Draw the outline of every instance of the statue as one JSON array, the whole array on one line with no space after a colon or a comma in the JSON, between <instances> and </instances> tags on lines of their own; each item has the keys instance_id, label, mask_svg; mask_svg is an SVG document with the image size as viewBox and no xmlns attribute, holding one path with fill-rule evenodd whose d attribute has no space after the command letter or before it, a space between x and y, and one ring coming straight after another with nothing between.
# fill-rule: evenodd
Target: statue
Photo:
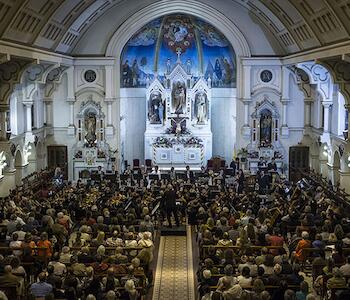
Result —
<instances>
[{"instance_id":1,"label":"statue","mask_svg":"<svg viewBox=\"0 0 350 300\"><path fill-rule=\"evenodd\" d=\"M194 109L194 115L197 120L197 124L205 124L208 118L209 112L209 110L207 96L204 92L200 92L195 95Z\"/></svg>"},{"instance_id":2,"label":"statue","mask_svg":"<svg viewBox=\"0 0 350 300\"><path fill-rule=\"evenodd\" d=\"M164 106L162 102L162 98L160 92L153 92L150 96L148 112L148 117L151 124L157 124L162 123L163 119L164 111Z\"/></svg>"},{"instance_id":3,"label":"statue","mask_svg":"<svg viewBox=\"0 0 350 300\"><path fill-rule=\"evenodd\" d=\"M183 114L186 106L186 92L184 83L178 82L175 84L174 84L172 92L172 107L175 114Z\"/></svg>"},{"instance_id":4,"label":"statue","mask_svg":"<svg viewBox=\"0 0 350 300\"><path fill-rule=\"evenodd\" d=\"M269 146L271 145L272 139L271 140L272 134L272 116L270 111L269 110L265 110L261 113L260 122L260 145L264 147Z\"/></svg>"},{"instance_id":5,"label":"statue","mask_svg":"<svg viewBox=\"0 0 350 300\"><path fill-rule=\"evenodd\" d=\"M87 144L91 146L95 143L96 139L96 114L93 112L88 112L85 116L84 124L85 128L86 136L85 134L85 139L87 142Z\"/></svg>"}]
</instances>

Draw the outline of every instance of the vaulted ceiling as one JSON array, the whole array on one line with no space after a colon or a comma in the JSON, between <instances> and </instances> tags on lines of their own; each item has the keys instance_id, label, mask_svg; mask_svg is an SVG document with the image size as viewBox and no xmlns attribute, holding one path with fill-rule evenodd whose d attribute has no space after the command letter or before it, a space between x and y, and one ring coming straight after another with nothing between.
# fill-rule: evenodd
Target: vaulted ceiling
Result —
<instances>
[{"instance_id":1,"label":"vaulted ceiling","mask_svg":"<svg viewBox=\"0 0 350 300\"><path fill-rule=\"evenodd\" d=\"M160 0L26 0L0 0L0 39L62 53L71 54L79 41L90 28L111 9L120 8L118 19L119 26L132 14L149 5ZM350 40L350 0L221 0L228 5L239 5L248 12L251 17L280 47L282 54L288 54ZM204 2L216 7L216 0L197 0L199 4ZM226 17L230 18L229 12L221 11ZM123 10L127 6L128 12ZM118 29L113 27L113 31Z\"/></svg>"}]
</instances>

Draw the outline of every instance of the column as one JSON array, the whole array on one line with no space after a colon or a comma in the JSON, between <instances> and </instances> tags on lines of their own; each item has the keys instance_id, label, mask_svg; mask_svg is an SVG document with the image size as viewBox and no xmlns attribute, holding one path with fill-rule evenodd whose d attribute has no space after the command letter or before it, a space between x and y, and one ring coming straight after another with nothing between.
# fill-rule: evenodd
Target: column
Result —
<instances>
[{"instance_id":1,"label":"column","mask_svg":"<svg viewBox=\"0 0 350 300\"><path fill-rule=\"evenodd\" d=\"M311 125L311 105L312 99L309 98L304 100L305 106L305 117L304 115L305 121L305 127L310 127Z\"/></svg>"},{"instance_id":2,"label":"column","mask_svg":"<svg viewBox=\"0 0 350 300\"><path fill-rule=\"evenodd\" d=\"M47 97L43 99L45 109L44 114L44 124L48 127L52 126L52 99Z\"/></svg>"},{"instance_id":3,"label":"column","mask_svg":"<svg viewBox=\"0 0 350 300\"><path fill-rule=\"evenodd\" d=\"M347 132L345 131L347 134L347 136L344 136L345 139L349 141L350 141L350 123L349 125L350 119L350 104L346 104L344 105L345 107L345 114L347 114L348 125L346 131L347 129Z\"/></svg>"},{"instance_id":4,"label":"column","mask_svg":"<svg viewBox=\"0 0 350 300\"><path fill-rule=\"evenodd\" d=\"M68 133L68 135L73 135L75 134L74 117L74 110L75 98L68 98L67 101L69 105L69 112L70 110L69 117Z\"/></svg>"},{"instance_id":5,"label":"column","mask_svg":"<svg viewBox=\"0 0 350 300\"><path fill-rule=\"evenodd\" d=\"M0 107L0 141L5 141L7 140L6 129L6 113L8 109L7 107Z\"/></svg>"},{"instance_id":6,"label":"column","mask_svg":"<svg viewBox=\"0 0 350 300\"><path fill-rule=\"evenodd\" d=\"M289 100L290 99L281 99L282 107L282 118L281 133L281 137L287 138L289 135L289 129L287 123L287 107Z\"/></svg>"},{"instance_id":7,"label":"column","mask_svg":"<svg viewBox=\"0 0 350 300\"><path fill-rule=\"evenodd\" d=\"M115 70L113 65L106 65L105 68L105 101L107 105L107 118L105 128L105 133L107 137L112 137L114 134L114 130L112 118L112 105L115 100L114 83L114 74Z\"/></svg>"},{"instance_id":8,"label":"column","mask_svg":"<svg viewBox=\"0 0 350 300\"><path fill-rule=\"evenodd\" d=\"M251 100L251 66L249 65L243 65L243 80L241 81L242 89L242 101L244 105L244 124L242 128L242 135L246 138L250 138L251 132L249 122L249 107Z\"/></svg>"},{"instance_id":9,"label":"column","mask_svg":"<svg viewBox=\"0 0 350 300\"><path fill-rule=\"evenodd\" d=\"M244 125L245 127L249 127L249 102L251 101L243 101L244 105Z\"/></svg>"},{"instance_id":10,"label":"column","mask_svg":"<svg viewBox=\"0 0 350 300\"><path fill-rule=\"evenodd\" d=\"M330 108L332 104L331 103L327 103L323 102L322 104L324 108L324 132L328 133L329 131L330 133Z\"/></svg>"},{"instance_id":11,"label":"column","mask_svg":"<svg viewBox=\"0 0 350 300\"><path fill-rule=\"evenodd\" d=\"M33 102L24 102L25 109L26 119L26 132L31 132L32 130L32 108Z\"/></svg>"}]
</instances>

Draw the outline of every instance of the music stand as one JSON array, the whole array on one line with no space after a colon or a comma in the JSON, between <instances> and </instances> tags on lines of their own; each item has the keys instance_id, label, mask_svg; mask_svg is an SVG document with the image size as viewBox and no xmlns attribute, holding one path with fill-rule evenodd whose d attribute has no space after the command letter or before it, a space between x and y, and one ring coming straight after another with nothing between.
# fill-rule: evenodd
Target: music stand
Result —
<instances>
[{"instance_id":1,"label":"music stand","mask_svg":"<svg viewBox=\"0 0 350 300\"><path fill-rule=\"evenodd\" d=\"M170 174L168 174L164 173L166 174L161 174L161 179L164 180L170 180Z\"/></svg>"},{"instance_id":2,"label":"music stand","mask_svg":"<svg viewBox=\"0 0 350 300\"><path fill-rule=\"evenodd\" d=\"M159 180L159 175L157 174L149 174L149 179L152 180Z\"/></svg>"},{"instance_id":3,"label":"music stand","mask_svg":"<svg viewBox=\"0 0 350 300\"><path fill-rule=\"evenodd\" d=\"M176 173L176 178L178 179L187 180L187 177L185 173Z\"/></svg>"}]
</instances>

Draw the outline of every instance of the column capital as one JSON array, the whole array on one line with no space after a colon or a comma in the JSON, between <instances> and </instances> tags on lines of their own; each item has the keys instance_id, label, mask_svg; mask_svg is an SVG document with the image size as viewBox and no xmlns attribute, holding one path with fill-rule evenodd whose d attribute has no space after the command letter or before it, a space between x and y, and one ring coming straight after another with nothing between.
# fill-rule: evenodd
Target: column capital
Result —
<instances>
[{"instance_id":1,"label":"column capital","mask_svg":"<svg viewBox=\"0 0 350 300\"><path fill-rule=\"evenodd\" d=\"M24 106L29 107L30 107L35 103L32 101L24 101L22 102Z\"/></svg>"},{"instance_id":2,"label":"column capital","mask_svg":"<svg viewBox=\"0 0 350 300\"><path fill-rule=\"evenodd\" d=\"M322 105L326 108L330 108L331 107L333 103L331 102L322 102Z\"/></svg>"},{"instance_id":3,"label":"column capital","mask_svg":"<svg viewBox=\"0 0 350 300\"><path fill-rule=\"evenodd\" d=\"M74 102L72 103L76 102L76 98L74 97L69 97L65 100L68 102L71 103Z\"/></svg>"},{"instance_id":4,"label":"column capital","mask_svg":"<svg viewBox=\"0 0 350 300\"><path fill-rule=\"evenodd\" d=\"M252 99L250 98L240 98L240 99L244 104L248 104L252 102Z\"/></svg>"},{"instance_id":5,"label":"column capital","mask_svg":"<svg viewBox=\"0 0 350 300\"><path fill-rule=\"evenodd\" d=\"M282 104L288 104L291 100L288 98L281 98L280 101Z\"/></svg>"},{"instance_id":6,"label":"column capital","mask_svg":"<svg viewBox=\"0 0 350 300\"><path fill-rule=\"evenodd\" d=\"M108 103L111 103L116 101L116 98L115 97L111 97L109 98L105 98L104 101Z\"/></svg>"},{"instance_id":7,"label":"column capital","mask_svg":"<svg viewBox=\"0 0 350 300\"><path fill-rule=\"evenodd\" d=\"M52 97L43 97L42 101L43 99L43 102L48 103L54 102L53 101Z\"/></svg>"},{"instance_id":8,"label":"column capital","mask_svg":"<svg viewBox=\"0 0 350 300\"><path fill-rule=\"evenodd\" d=\"M315 101L311 98L304 98L304 102L308 104L310 104Z\"/></svg>"}]
</instances>

